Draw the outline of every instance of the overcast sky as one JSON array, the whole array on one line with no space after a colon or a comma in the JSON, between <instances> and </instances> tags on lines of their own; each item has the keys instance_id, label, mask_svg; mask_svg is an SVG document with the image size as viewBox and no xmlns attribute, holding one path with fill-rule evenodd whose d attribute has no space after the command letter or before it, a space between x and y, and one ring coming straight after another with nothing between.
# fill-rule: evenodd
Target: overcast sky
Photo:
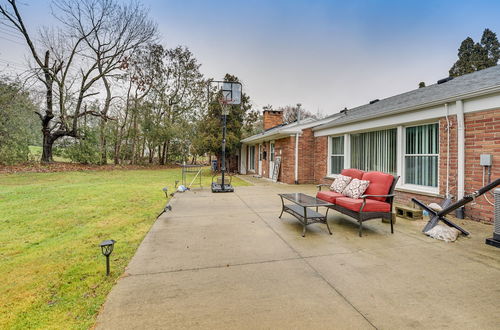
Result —
<instances>
[{"instance_id":1,"label":"overcast sky","mask_svg":"<svg viewBox=\"0 0 500 330\"><path fill-rule=\"evenodd\" d=\"M327 115L337 112L345 107L352 108L377 98L381 99L416 88L421 80L429 85L448 75L448 70L455 60L460 42L468 36L479 42L483 30L487 27L500 34L500 1L351 1L314 1L264 1L142 0L158 24L162 43L168 47L184 45L191 49L202 65L202 71L206 76L221 79L226 72L238 76L256 108L269 104L275 107L300 103L309 110ZM7 67L16 68L25 65L25 46L9 27L0 24L0 68L4 74L9 71ZM48 7L49 1L39 0L35 1L25 0L21 9L32 32L42 25L50 25L53 20Z\"/></svg>"}]
</instances>

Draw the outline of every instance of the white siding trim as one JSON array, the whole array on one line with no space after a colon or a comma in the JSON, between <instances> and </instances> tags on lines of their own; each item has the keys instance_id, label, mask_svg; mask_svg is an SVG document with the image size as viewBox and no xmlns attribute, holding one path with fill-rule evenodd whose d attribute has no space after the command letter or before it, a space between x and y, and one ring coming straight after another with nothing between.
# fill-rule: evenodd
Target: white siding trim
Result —
<instances>
[{"instance_id":1,"label":"white siding trim","mask_svg":"<svg viewBox=\"0 0 500 330\"><path fill-rule=\"evenodd\" d=\"M349 169L351 166L351 158L350 139L350 134L344 134L344 169Z\"/></svg>"},{"instance_id":2,"label":"white siding trim","mask_svg":"<svg viewBox=\"0 0 500 330\"><path fill-rule=\"evenodd\" d=\"M331 142L332 138L333 137L329 136L327 138L327 148L326 152L327 170L326 176L330 176L331 174L331 153ZM345 150L344 151L345 153Z\"/></svg>"},{"instance_id":3,"label":"white siding trim","mask_svg":"<svg viewBox=\"0 0 500 330\"><path fill-rule=\"evenodd\" d=\"M246 174L247 172L247 165L246 167L247 161L247 150L248 146L246 144L242 144L241 148L240 157L240 174Z\"/></svg>"},{"instance_id":4,"label":"white siding trim","mask_svg":"<svg viewBox=\"0 0 500 330\"><path fill-rule=\"evenodd\" d=\"M398 127L397 125L397 132L396 143L397 147L396 154L397 159L396 168L397 175L400 176L400 177L395 187L399 187L403 185L404 177L404 155L405 141L404 130L403 126L399 125Z\"/></svg>"}]
</instances>

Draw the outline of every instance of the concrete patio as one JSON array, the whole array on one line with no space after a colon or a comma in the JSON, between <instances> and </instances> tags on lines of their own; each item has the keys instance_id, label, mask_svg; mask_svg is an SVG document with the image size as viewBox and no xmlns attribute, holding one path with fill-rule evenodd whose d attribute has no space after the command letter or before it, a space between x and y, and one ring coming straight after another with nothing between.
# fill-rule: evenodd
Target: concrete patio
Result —
<instances>
[{"instance_id":1,"label":"concrete patio","mask_svg":"<svg viewBox=\"0 0 500 330\"><path fill-rule=\"evenodd\" d=\"M425 222L398 219L392 236L389 225L377 220L366 222L362 238L358 237L356 222L330 211L329 220L333 235L329 235L324 224L310 225L305 238L301 237L302 227L294 217L285 213L280 221L281 202L276 193L298 191L314 195L315 187L311 185L298 186L277 184L249 178L258 184L248 187L236 187L236 193L213 194L207 189L178 194L172 201L173 210L158 219L142 243L123 276L112 290L97 320L97 329L193 328L230 329L271 328L393 329L410 328L497 328L500 321L498 306L500 299L500 250L484 244L484 239L492 234L492 226L468 221L457 221L472 233L470 238L461 237L453 244L427 238L420 231Z\"/></svg>"}]
</instances>

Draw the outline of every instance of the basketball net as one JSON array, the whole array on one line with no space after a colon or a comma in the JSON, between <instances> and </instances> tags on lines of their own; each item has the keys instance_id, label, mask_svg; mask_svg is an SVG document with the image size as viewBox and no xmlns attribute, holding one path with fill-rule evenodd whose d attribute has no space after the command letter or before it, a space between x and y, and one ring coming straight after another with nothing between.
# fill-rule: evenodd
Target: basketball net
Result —
<instances>
[{"instance_id":1,"label":"basketball net","mask_svg":"<svg viewBox=\"0 0 500 330\"><path fill-rule=\"evenodd\" d=\"M219 103L221 107L222 113L224 115L228 115L229 113L229 107L231 102L233 101L232 98L227 98L223 95L220 99L219 97Z\"/></svg>"}]
</instances>

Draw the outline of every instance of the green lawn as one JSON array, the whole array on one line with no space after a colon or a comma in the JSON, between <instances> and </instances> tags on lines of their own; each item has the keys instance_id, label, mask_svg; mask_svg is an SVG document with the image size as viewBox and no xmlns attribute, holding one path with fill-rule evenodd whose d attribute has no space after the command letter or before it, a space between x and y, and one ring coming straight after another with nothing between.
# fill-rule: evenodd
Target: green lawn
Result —
<instances>
[{"instance_id":1,"label":"green lawn","mask_svg":"<svg viewBox=\"0 0 500 330\"><path fill-rule=\"evenodd\" d=\"M98 311L116 280L120 276L142 240L166 202L162 187L167 186L173 191L174 181L180 179L180 169L134 170L0 174L0 329L11 328L23 329L30 328L70 328L87 329L93 325ZM113 239L117 241L111 260L111 276L105 277L105 261L97 244L106 239ZM203 177L204 187L208 188L211 178L208 174ZM248 185L236 177L232 182L236 185Z\"/></svg>"}]
</instances>

